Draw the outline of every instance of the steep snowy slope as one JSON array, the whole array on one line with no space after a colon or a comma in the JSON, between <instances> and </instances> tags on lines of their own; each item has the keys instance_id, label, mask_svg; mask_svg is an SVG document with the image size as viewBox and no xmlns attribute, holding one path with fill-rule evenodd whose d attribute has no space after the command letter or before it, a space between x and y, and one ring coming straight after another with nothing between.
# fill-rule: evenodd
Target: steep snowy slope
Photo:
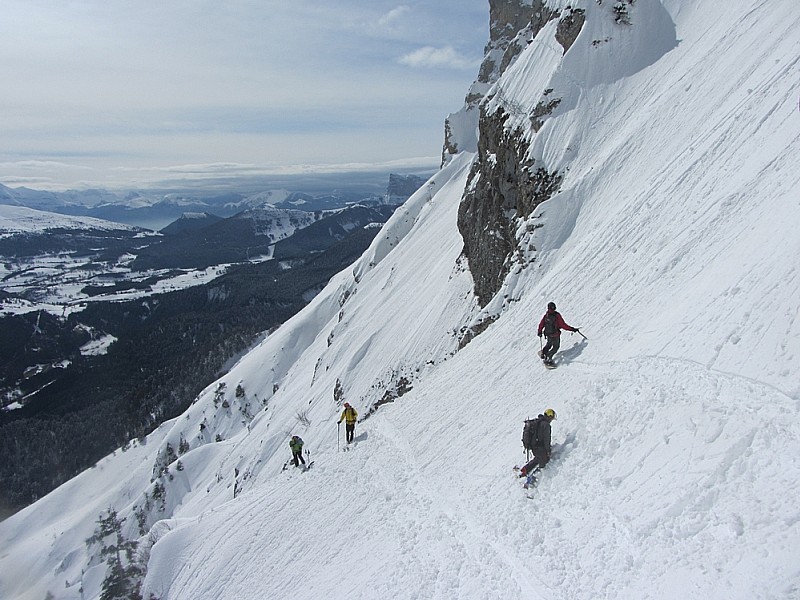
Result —
<instances>
[{"instance_id":1,"label":"steep snowy slope","mask_svg":"<svg viewBox=\"0 0 800 600\"><path fill-rule=\"evenodd\" d=\"M559 192L522 220L520 232L525 259L512 269L497 299L486 308L499 318L459 351L462 331L481 314L455 222L477 153L459 153L392 217L363 258L336 278L308 307L253 350L182 415L0 525L0 598L97 598L107 570L96 543L86 548L100 514L112 507L126 520L122 529L148 563L143 595L165 599L478 598L493 599L800 598L800 511L795 500L800 487L800 379L796 366L800 345L798 262L800 209L799 16L790 3L639 1L569 2L585 11L586 22L568 52L555 42L556 20L544 25L488 93L484 111L504 108L508 127L526 130L532 158L564 174ZM530 500L510 467L522 461L521 422L550 406L555 409L554 439L560 447ZM549 299L590 339L564 334L559 369L545 371L536 357L535 327ZM345 452L336 422L345 400L361 412L355 447ZM284 470L291 433L301 434L315 463L310 471ZM534 131L529 117L548 88L562 100ZM614 22L621 5L631 25ZM567 2L548 2L552 9L566 10Z\"/></svg>"}]
</instances>

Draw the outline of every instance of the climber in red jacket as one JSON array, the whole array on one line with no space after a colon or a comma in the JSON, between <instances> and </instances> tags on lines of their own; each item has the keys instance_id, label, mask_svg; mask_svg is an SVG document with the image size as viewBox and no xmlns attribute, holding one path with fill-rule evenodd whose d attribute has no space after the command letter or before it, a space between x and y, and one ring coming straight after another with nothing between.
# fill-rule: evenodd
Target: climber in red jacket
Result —
<instances>
[{"instance_id":1,"label":"climber in red jacket","mask_svg":"<svg viewBox=\"0 0 800 600\"><path fill-rule=\"evenodd\" d=\"M555 303L549 302L547 306L547 311L540 321L538 328L537 334L540 338L544 332L548 342L538 354L546 366L555 366L553 358L560 346L560 334L562 329L568 331L579 332L579 329L571 326L566 323L560 313L557 312Z\"/></svg>"}]
</instances>

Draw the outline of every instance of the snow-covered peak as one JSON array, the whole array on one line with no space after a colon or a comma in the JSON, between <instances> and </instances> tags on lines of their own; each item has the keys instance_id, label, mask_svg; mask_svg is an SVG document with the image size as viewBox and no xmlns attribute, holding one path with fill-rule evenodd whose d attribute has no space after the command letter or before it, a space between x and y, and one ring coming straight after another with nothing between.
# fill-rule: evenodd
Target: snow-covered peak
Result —
<instances>
[{"instance_id":1,"label":"snow-covered peak","mask_svg":"<svg viewBox=\"0 0 800 600\"><path fill-rule=\"evenodd\" d=\"M287 200L292 194L289 190L283 189L275 189L261 192L247 196L240 204L247 207L256 208L262 207L266 205L273 206Z\"/></svg>"}]
</instances>

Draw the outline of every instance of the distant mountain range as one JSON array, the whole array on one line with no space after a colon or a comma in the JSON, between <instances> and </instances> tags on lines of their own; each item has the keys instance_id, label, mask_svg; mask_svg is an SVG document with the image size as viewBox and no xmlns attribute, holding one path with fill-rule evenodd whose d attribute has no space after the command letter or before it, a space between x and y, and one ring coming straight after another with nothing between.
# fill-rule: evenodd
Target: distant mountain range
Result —
<instances>
[{"instance_id":1,"label":"distant mountain range","mask_svg":"<svg viewBox=\"0 0 800 600\"><path fill-rule=\"evenodd\" d=\"M29 189L24 187L12 188L0 184L0 205L20 206L68 215L91 217L158 230L187 214L207 213L219 217L230 217L244 210L262 207L266 205L309 212L338 209L357 204L369 205L400 204L422 185L426 179L413 175L390 174L386 191L381 194L367 189L342 191L337 190L315 193L278 188L252 193L236 193L212 194L205 192L160 192L132 191L122 193L93 189L79 191L53 192Z\"/></svg>"}]
</instances>

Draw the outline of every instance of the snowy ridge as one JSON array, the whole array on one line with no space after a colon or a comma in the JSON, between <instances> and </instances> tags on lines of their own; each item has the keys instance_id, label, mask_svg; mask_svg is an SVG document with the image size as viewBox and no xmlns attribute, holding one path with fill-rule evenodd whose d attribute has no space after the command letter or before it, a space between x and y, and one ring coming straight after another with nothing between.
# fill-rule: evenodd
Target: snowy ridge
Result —
<instances>
[{"instance_id":1,"label":"snowy ridge","mask_svg":"<svg viewBox=\"0 0 800 600\"><path fill-rule=\"evenodd\" d=\"M238 220L251 220L256 234L267 236L273 241L278 241L289 237L297 230L307 226L319 219L321 215L293 209L281 209L267 204L259 207L245 210L231 218Z\"/></svg>"},{"instance_id":2,"label":"snowy ridge","mask_svg":"<svg viewBox=\"0 0 800 600\"><path fill-rule=\"evenodd\" d=\"M44 233L48 230L59 229L85 230L90 229L108 231L139 231L141 228L89 217L74 217L17 206L5 205L0 204L0 238L20 233Z\"/></svg>"},{"instance_id":3,"label":"snowy ridge","mask_svg":"<svg viewBox=\"0 0 800 600\"><path fill-rule=\"evenodd\" d=\"M274 208L274 205L286 201L291 195L291 191L284 189L277 189L275 190L269 190L249 195L242 201L237 204L243 206L253 208Z\"/></svg>"},{"instance_id":4,"label":"snowy ridge","mask_svg":"<svg viewBox=\"0 0 800 600\"><path fill-rule=\"evenodd\" d=\"M265 339L179 417L0 524L0 598L98 598L107 569L96 546L86 549L99 515L113 505L147 563L143 595L166 599L334 598L604 599L793 599L800 596L800 511L795 500L800 486L800 378L795 367L800 350L800 279L797 274L800 178L797 62L800 54L800 18L788 3L756 6L742 0L726 3L640 0L629 6L631 26L614 24L611 1L571 3L586 10L586 25L567 54L551 40L554 24L547 25L497 82L492 102L519 111L518 127L548 88L565 98L530 137L532 158L565 173L560 193L537 209L530 221L531 262L509 275L498 320L459 351L460 331L479 314L455 219L473 156L461 152L392 216L359 262L335 277L305 310ZM556 454L529 501L510 467L523 461L521 423L550 405L559 415L552 428ZM549 299L590 339L564 333L558 370L545 371L536 357L535 327ZM316 465L307 474L285 466L290 433L301 434ZM346 452L337 422L344 400L361 412L355 447Z\"/></svg>"}]
</instances>

